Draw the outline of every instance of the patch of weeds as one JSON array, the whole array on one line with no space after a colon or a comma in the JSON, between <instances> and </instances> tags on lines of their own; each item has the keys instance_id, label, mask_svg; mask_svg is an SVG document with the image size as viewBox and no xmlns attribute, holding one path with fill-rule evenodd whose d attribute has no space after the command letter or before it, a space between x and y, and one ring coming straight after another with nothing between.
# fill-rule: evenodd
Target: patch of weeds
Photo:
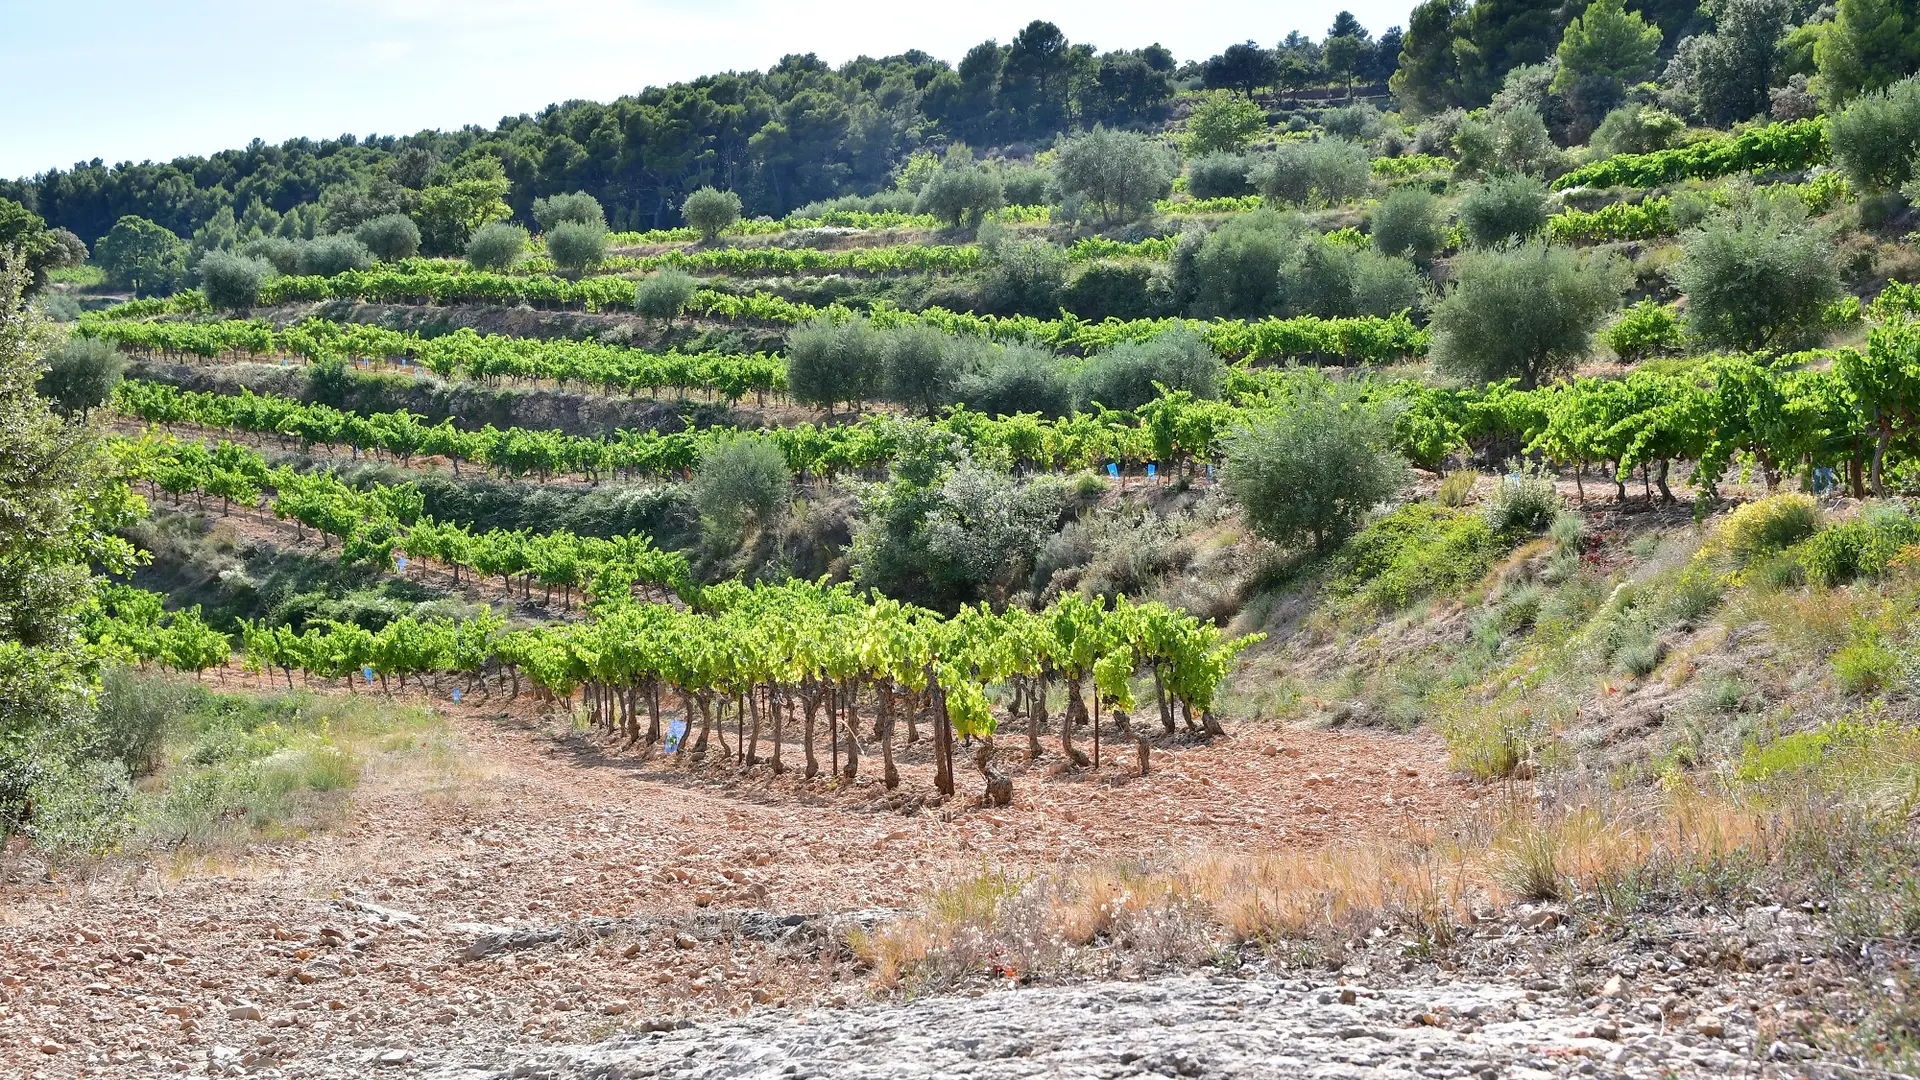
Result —
<instances>
[{"instance_id":1,"label":"patch of weeds","mask_svg":"<svg viewBox=\"0 0 1920 1080\"><path fill-rule=\"evenodd\" d=\"M1431 503L1413 503L1398 509L1354 535L1334 556L1328 590L1340 605L1351 610L1396 611L1425 596L1446 594L1480 580L1508 543L1483 517Z\"/></svg>"}]
</instances>

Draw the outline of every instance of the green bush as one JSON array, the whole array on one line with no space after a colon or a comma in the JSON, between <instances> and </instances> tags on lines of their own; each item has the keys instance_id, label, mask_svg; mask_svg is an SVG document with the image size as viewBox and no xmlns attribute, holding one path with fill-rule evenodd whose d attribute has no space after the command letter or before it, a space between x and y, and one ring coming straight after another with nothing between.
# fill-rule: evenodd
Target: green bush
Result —
<instances>
[{"instance_id":1,"label":"green bush","mask_svg":"<svg viewBox=\"0 0 1920 1080\"><path fill-rule=\"evenodd\" d=\"M193 682L167 675L144 674L123 666L103 670L97 708L88 729L89 752L98 757L118 763L134 777L147 776L160 766L165 742L187 714L206 703L207 694Z\"/></svg>"},{"instance_id":2,"label":"green bush","mask_svg":"<svg viewBox=\"0 0 1920 1080\"><path fill-rule=\"evenodd\" d=\"M1623 360L1633 360L1656 354L1677 351L1684 347L1685 339L1678 316L1672 308L1648 297L1624 309L1616 320L1600 333L1601 340Z\"/></svg>"},{"instance_id":3,"label":"green bush","mask_svg":"<svg viewBox=\"0 0 1920 1080\"><path fill-rule=\"evenodd\" d=\"M1225 373L1221 359L1194 330L1181 325L1143 340L1124 342L1098 353L1084 364L1076 376L1078 402L1085 407L1096 402L1110 409L1135 409L1160 396L1156 384L1173 391L1188 391L1203 399L1218 398Z\"/></svg>"},{"instance_id":4,"label":"green bush","mask_svg":"<svg viewBox=\"0 0 1920 1080\"><path fill-rule=\"evenodd\" d=\"M1029 412L1051 417L1064 416L1072 410L1074 390L1070 379L1062 372L1059 360L1041 348L1023 343L1004 346L988 345L978 350L967 365L958 385L957 396L969 409L991 416L1003 416Z\"/></svg>"},{"instance_id":5,"label":"green bush","mask_svg":"<svg viewBox=\"0 0 1920 1080\"><path fill-rule=\"evenodd\" d=\"M1096 126L1092 131L1066 137L1058 144L1055 168L1062 190L1098 207L1108 221L1137 218L1151 211L1154 202L1169 195L1177 167L1177 154L1156 136Z\"/></svg>"},{"instance_id":6,"label":"green bush","mask_svg":"<svg viewBox=\"0 0 1920 1080\"><path fill-rule=\"evenodd\" d=\"M1192 254L1188 280L1181 283L1202 311L1222 317L1254 318L1279 312L1284 302L1283 275L1290 272L1298 259L1306 224L1299 214L1262 209L1233 217L1202 240ZM1176 265L1176 276L1183 272Z\"/></svg>"},{"instance_id":7,"label":"green bush","mask_svg":"<svg viewBox=\"0 0 1920 1080\"><path fill-rule=\"evenodd\" d=\"M1254 533L1283 546L1310 541L1316 550L1327 551L1350 532L1364 514L1397 494L1407 484L1407 462L1390 448L1392 419L1343 390L1304 392L1293 402L1226 437L1225 491L1240 507Z\"/></svg>"},{"instance_id":8,"label":"green bush","mask_svg":"<svg viewBox=\"0 0 1920 1080\"><path fill-rule=\"evenodd\" d=\"M280 274L291 275L298 273L299 255L302 243L289 238L278 236L263 236L249 241L239 247L238 254L244 257L261 259L267 262Z\"/></svg>"},{"instance_id":9,"label":"green bush","mask_svg":"<svg viewBox=\"0 0 1920 1080\"><path fill-rule=\"evenodd\" d=\"M692 275L673 267L667 267L652 273L635 284L635 311L643 317L665 323L677 319L685 309L697 287L697 281Z\"/></svg>"},{"instance_id":10,"label":"green bush","mask_svg":"<svg viewBox=\"0 0 1920 1080\"><path fill-rule=\"evenodd\" d=\"M742 432L715 440L703 450L694 471L694 500L705 522L721 534L733 539L748 525L764 525L786 508L790 497L791 477L784 454L771 438Z\"/></svg>"},{"instance_id":11,"label":"green bush","mask_svg":"<svg viewBox=\"0 0 1920 1080\"><path fill-rule=\"evenodd\" d=\"M548 230L545 237L548 254L557 268L565 272L578 273L597 265L604 260L609 236L604 225L575 221L562 221Z\"/></svg>"},{"instance_id":12,"label":"green bush","mask_svg":"<svg viewBox=\"0 0 1920 1080\"><path fill-rule=\"evenodd\" d=\"M476 270L503 272L511 269L524 257L528 242L528 231L521 226L502 221L495 221L484 225L474 232L466 247L467 262Z\"/></svg>"},{"instance_id":13,"label":"green bush","mask_svg":"<svg viewBox=\"0 0 1920 1080\"><path fill-rule=\"evenodd\" d=\"M1209 199L1241 196L1252 194L1254 189L1247 176L1253 163L1247 156L1236 152L1213 152L1196 157L1189 163L1186 190L1194 199Z\"/></svg>"},{"instance_id":14,"label":"green bush","mask_svg":"<svg viewBox=\"0 0 1920 1080\"><path fill-rule=\"evenodd\" d=\"M1920 156L1920 75L1913 75L1882 90L1858 96L1828 118L1828 134L1835 162L1858 192L1880 192L1897 190L1915 176L1916 158Z\"/></svg>"},{"instance_id":15,"label":"green bush","mask_svg":"<svg viewBox=\"0 0 1920 1080\"><path fill-rule=\"evenodd\" d=\"M37 393L52 402L59 411L68 416L85 416L93 408L106 404L121 381L125 365L124 359L112 343L100 339L70 338L54 348L45 359L46 369L40 375L36 384Z\"/></svg>"},{"instance_id":16,"label":"green bush","mask_svg":"<svg viewBox=\"0 0 1920 1080\"><path fill-rule=\"evenodd\" d=\"M1528 239L1540 233L1546 226L1549 216L1547 191L1537 178L1522 174L1496 175L1471 189L1460 204L1459 217L1465 234L1478 247L1488 247Z\"/></svg>"},{"instance_id":17,"label":"green bush","mask_svg":"<svg viewBox=\"0 0 1920 1080\"><path fill-rule=\"evenodd\" d=\"M245 257L222 251L209 251L202 258L198 268L203 293L212 307L228 311L249 308L257 303L261 284L275 272L271 264L261 259Z\"/></svg>"},{"instance_id":18,"label":"green bush","mask_svg":"<svg viewBox=\"0 0 1920 1080\"><path fill-rule=\"evenodd\" d=\"M409 216L398 213L380 215L356 227L354 234L379 260L393 262L412 257L418 252L421 240L420 230Z\"/></svg>"},{"instance_id":19,"label":"green bush","mask_svg":"<svg viewBox=\"0 0 1920 1080\"><path fill-rule=\"evenodd\" d=\"M1423 306L1427 289L1427 280L1411 262L1404 258L1386 255L1370 249L1363 249L1354 253L1353 262L1351 311L1358 316L1388 317Z\"/></svg>"},{"instance_id":20,"label":"green bush","mask_svg":"<svg viewBox=\"0 0 1920 1080\"><path fill-rule=\"evenodd\" d=\"M1673 272L1674 282L1687 297L1689 329L1712 345L1749 350L1790 346L1818 333L1826 307L1841 296L1841 284L1832 246L1807 219L1805 205L1795 196L1757 193L1714 215L1684 240L1682 259Z\"/></svg>"},{"instance_id":21,"label":"green bush","mask_svg":"<svg viewBox=\"0 0 1920 1080\"><path fill-rule=\"evenodd\" d=\"M1286 141L1251 170L1249 179L1264 197L1298 206L1321 205L1340 205L1372 190L1371 155L1367 147L1344 139L1330 138L1311 142Z\"/></svg>"},{"instance_id":22,"label":"green bush","mask_svg":"<svg viewBox=\"0 0 1920 1080\"><path fill-rule=\"evenodd\" d=\"M1841 687L1849 693L1864 694L1879 691L1893 684L1900 676L1900 657L1876 631L1861 636L1834 654L1831 661L1835 676Z\"/></svg>"},{"instance_id":23,"label":"green bush","mask_svg":"<svg viewBox=\"0 0 1920 1080\"><path fill-rule=\"evenodd\" d=\"M1482 503L1482 515L1494 531L1520 530L1538 532L1547 529L1556 519L1564 505L1555 487L1553 476L1538 464L1530 467L1522 466L1507 474L1495 478L1491 491Z\"/></svg>"},{"instance_id":24,"label":"green bush","mask_svg":"<svg viewBox=\"0 0 1920 1080\"><path fill-rule=\"evenodd\" d=\"M787 337L787 377L790 394L798 401L832 411L836 405L858 403L878 396L884 367L884 336L863 316L838 323L822 315L796 327Z\"/></svg>"},{"instance_id":25,"label":"green bush","mask_svg":"<svg viewBox=\"0 0 1920 1080\"><path fill-rule=\"evenodd\" d=\"M1342 545L1334 559L1328 590L1334 596L1357 607L1384 613L1396 610L1428 595L1444 594L1480 581L1505 546L1483 517L1434 503L1420 502L1406 505L1367 526Z\"/></svg>"},{"instance_id":26,"label":"green bush","mask_svg":"<svg viewBox=\"0 0 1920 1080\"><path fill-rule=\"evenodd\" d=\"M602 206L594 196L585 192L575 192L534 199L531 210L536 223L543 232L550 232L566 222L606 229L606 220Z\"/></svg>"},{"instance_id":27,"label":"green bush","mask_svg":"<svg viewBox=\"0 0 1920 1080\"><path fill-rule=\"evenodd\" d=\"M889 329L882 344L882 384L886 399L932 417L939 407L950 402L961 374L964 358L955 338L933 327L922 324L910 324Z\"/></svg>"},{"instance_id":28,"label":"green bush","mask_svg":"<svg viewBox=\"0 0 1920 1080\"><path fill-rule=\"evenodd\" d=\"M987 308L994 313L1054 317L1058 314L1058 296L1066 280L1069 264L1066 252L1060 246L1041 240L999 243L991 248L983 286L983 297Z\"/></svg>"},{"instance_id":29,"label":"green bush","mask_svg":"<svg viewBox=\"0 0 1920 1080\"><path fill-rule=\"evenodd\" d=\"M1165 274L1148 261L1099 259L1081 263L1074 270L1058 296L1060 306L1082 318L1096 321L1110 317L1128 320L1158 317L1170 314L1171 298Z\"/></svg>"},{"instance_id":30,"label":"green bush","mask_svg":"<svg viewBox=\"0 0 1920 1080\"><path fill-rule=\"evenodd\" d=\"M985 165L972 162L970 155L963 161L951 154L945 164L928 178L918 197L915 211L932 215L951 227L976 226L1005 203L998 172Z\"/></svg>"},{"instance_id":31,"label":"green bush","mask_svg":"<svg viewBox=\"0 0 1920 1080\"><path fill-rule=\"evenodd\" d=\"M1595 329L1615 307L1626 282L1626 270L1617 258L1536 243L1513 249L1465 252L1454 261L1454 282L1432 312L1430 356L1440 372L1481 384L1514 377L1524 389L1538 386L1573 368L1588 354Z\"/></svg>"},{"instance_id":32,"label":"green bush","mask_svg":"<svg viewBox=\"0 0 1920 1080\"><path fill-rule=\"evenodd\" d=\"M353 270L365 270L373 266L373 256L367 245L351 234L335 234L316 238L300 247L298 257L298 270L301 275L327 277Z\"/></svg>"},{"instance_id":33,"label":"green bush","mask_svg":"<svg viewBox=\"0 0 1920 1080\"><path fill-rule=\"evenodd\" d=\"M1430 258L1444 247L1446 229L1439 200L1429 191L1415 186L1403 186L1389 193L1372 213L1370 226L1375 250L1387 255L1406 255L1422 259Z\"/></svg>"},{"instance_id":34,"label":"green bush","mask_svg":"<svg viewBox=\"0 0 1920 1080\"><path fill-rule=\"evenodd\" d=\"M1843 584L1858 577L1882 575L1903 547L1920 541L1920 522L1899 507L1888 506L1865 512L1857 519L1819 531L1796 547L1796 556L1810 583L1827 587Z\"/></svg>"},{"instance_id":35,"label":"green bush","mask_svg":"<svg viewBox=\"0 0 1920 1080\"><path fill-rule=\"evenodd\" d=\"M742 202L736 193L705 186L689 194L682 205L682 214L687 223L701 233L703 242L710 243L739 220Z\"/></svg>"}]
</instances>

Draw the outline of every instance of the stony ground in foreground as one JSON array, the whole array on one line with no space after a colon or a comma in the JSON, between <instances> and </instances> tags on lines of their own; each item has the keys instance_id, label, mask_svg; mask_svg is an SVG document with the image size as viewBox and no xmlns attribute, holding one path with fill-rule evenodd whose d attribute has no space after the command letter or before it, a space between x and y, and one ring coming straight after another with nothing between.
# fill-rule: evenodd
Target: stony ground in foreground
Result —
<instances>
[{"instance_id":1,"label":"stony ground in foreground","mask_svg":"<svg viewBox=\"0 0 1920 1080\"><path fill-rule=\"evenodd\" d=\"M905 786L891 795L867 776L850 786L660 760L478 707L449 715L464 757L452 775L369 770L340 823L302 838L215 858L155 857L76 880L16 852L0 881L0 1076L143 1077L212 1072L298 1077L360 1076L387 1051L422 1053L478 1045L503 1058L544 1044L585 1042L684 1018L706 1022L780 1006L813 1008L863 1000L868 980L838 949L802 951L735 932L708 913L740 909L800 914L917 908L939 888L995 869L1021 875L1118 859L1315 846L1334 838L1390 835L1442 823L1472 795L1447 775L1437 740L1363 733L1250 731L1212 746L1166 743L1147 777L1135 776L1131 753L1093 774L1053 775L1057 751L1030 768L1014 764L1015 805L986 811L968 798L927 806L931 767L924 745L902 752ZM474 941L496 934L640 916L606 934L568 932L477 960L462 959ZM408 1060L392 1066L398 1076L425 1068Z\"/></svg>"},{"instance_id":2,"label":"stony ground in foreground","mask_svg":"<svg viewBox=\"0 0 1920 1080\"><path fill-rule=\"evenodd\" d=\"M1664 1018L1587 1011L1521 984L1460 981L1382 989L1294 980L1246 970L1245 977L1200 974L914 1001L910 1004L799 1012L772 1011L711 1025L633 1036L506 1059L462 1052L419 1055L432 1080L622 1080L653 1077L687 1080L756 1077L912 1078L916 1077L1049 1078L1195 1077L1434 1078L1825 1076L1866 1075L1844 1059L1804 1058L1783 1044L1760 1045L1747 1018L1719 1014L1673 1025Z\"/></svg>"}]
</instances>

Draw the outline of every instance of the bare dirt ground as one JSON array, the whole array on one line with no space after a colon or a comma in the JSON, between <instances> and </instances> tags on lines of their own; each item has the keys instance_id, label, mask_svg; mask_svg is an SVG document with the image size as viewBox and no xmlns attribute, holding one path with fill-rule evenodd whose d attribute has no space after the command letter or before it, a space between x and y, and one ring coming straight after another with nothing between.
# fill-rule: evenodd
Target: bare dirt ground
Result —
<instances>
[{"instance_id":1,"label":"bare dirt ground","mask_svg":"<svg viewBox=\"0 0 1920 1080\"><path fill-rule=\"evenodd\" d=\"M1437 739L1364 733L1246 731L1210 746L1166 742L1142 778L1130 753L1071 776L1013 762L1014 805L990 810L977 806L978 775L963 773L962 798L930 807L932 762L923 744L901 752L902 788L891 796L870 776L849 785L629 752L495 703L454 707L439 695L459 751L455 766L435 772L370 769L333 828L219 857L158 854L75 877L15 852L0 883L0 1074L25 1077L216 1075L407 1076L438 1056L504 1063L539 1047L744 1015L764 1007L834 1006L863 1000L869 983L840 950L778 949L727 912L817 913L919 908L941 887L994 871L1026 876L1064 865L1207 852L1249 852L1404 832L1442 822L1472 796L1447 775ZM545 928L480 959L465 960L487 936ZM222 671L223 686L268 688L266 678Z\"/></svg>"}]
</instances>

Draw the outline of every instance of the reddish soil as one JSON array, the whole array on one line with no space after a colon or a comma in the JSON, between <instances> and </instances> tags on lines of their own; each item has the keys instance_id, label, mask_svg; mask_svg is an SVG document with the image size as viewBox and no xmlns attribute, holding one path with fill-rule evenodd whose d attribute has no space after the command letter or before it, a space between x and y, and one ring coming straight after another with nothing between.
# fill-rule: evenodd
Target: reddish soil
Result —
<instances>
[{"instance_id":1,"label":"reddish soil","mask_svg":"<svg viewBox=\"0 0 1920 1080\"><path fill-rule=\"evenodd\" d=\"M453 777L371 767L333 827L217 859L152 855L111 864L82 879L14 854L0 883L0 1073L21 1076L155 1076L187 1071L281 1068L287 1076L357 1075L387 1047L496 1046L503 1055L531 1040L591 1038L668 1017L736 1014L763 1003L829 1003L863 994L865 975L834 954L806 962L748 941L644 933L565 942L463 964L457 954L488 928L548 926L591 915L690 915L701 909L811 913L875 907L918 908L946 884L997 870L1017 876L1110 860L1158 860L1201 851L1254 852L1406 832L1441 821L1464 797L1435 739L1366 733L1248 730L1209 746L1166 741L1142 778L1130 744L1096 770L1056 774L1053 749L1032 767L1000 755L1015 782L1012 807L981 809L979 775L963 771L961 798L930 805L932 765L925 743L900 751L903 787L891 794L867 774L851 784L737 769L715 751L706 764L619 749L593 734L559 733L523 699L452 705L435 693L466 764ZM222 670L209 678L226 689L267 689L266 678ZM416 922L383 922L351 901L407 912Z\"/></svg>"}]
</instances>

